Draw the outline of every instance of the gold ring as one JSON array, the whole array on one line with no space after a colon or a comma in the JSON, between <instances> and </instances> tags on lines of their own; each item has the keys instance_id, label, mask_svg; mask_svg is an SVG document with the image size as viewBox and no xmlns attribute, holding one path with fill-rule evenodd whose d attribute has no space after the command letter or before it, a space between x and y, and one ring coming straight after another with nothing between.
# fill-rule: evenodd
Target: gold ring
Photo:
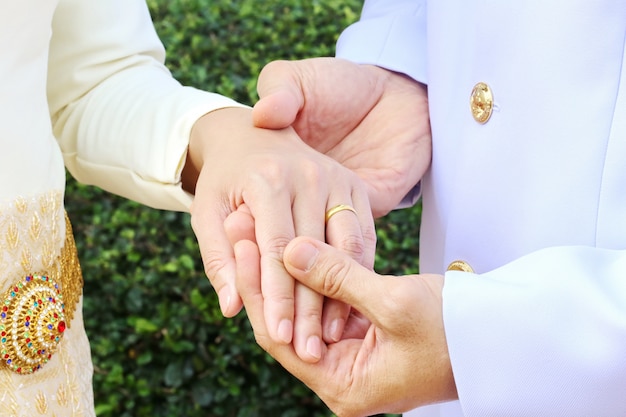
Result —
<instances>
[{"instance_id":1,"label":"gold ring","mask_svg":"<svg viewBox=\"0 0 626 417\"><path fill-rule=\"evenodd\" d=\"M327 223L332 216L341 211L347 210L352 212L356 214L356 210L352 207L348 205L342 204L340 204L333 207L326 212L325 217L325 222Z\"/></svg>"}]
</instances>

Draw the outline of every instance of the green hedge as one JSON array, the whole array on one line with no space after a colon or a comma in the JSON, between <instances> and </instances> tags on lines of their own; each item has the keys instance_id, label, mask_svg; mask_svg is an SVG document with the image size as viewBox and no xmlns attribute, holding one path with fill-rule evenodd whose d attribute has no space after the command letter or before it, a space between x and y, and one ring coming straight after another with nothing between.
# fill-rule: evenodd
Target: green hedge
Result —
<instances>
[{"instance_id":1,"label":"green hedge","mask_svg":"<svg viewBox=\"0 0 626 417\"><path fill-rule=\"evenodd\" d=\"M189 214L153 210L111 195L93 187L85 187L69 179L66 199L67 209L73 221L85 278L84 315L95 367L94 385L97 414L101 417L312 416L330 416L330 412L310 390L287 373L257 346L244 313L227 320L220 315L216 297L204 274L198 248L189 224ZM255 78L263 65L272 60L332 55L338 32L358 17L361 2L349 0L266 1L148 0L157 29L168 50L168 63L175 76L184 83L224 94L248 104L256 102ZM418 213L417 208L393 213L378 224L379 250L376 263L378 271L384 273L416 272Z\"/></svg>"}]
</instances>

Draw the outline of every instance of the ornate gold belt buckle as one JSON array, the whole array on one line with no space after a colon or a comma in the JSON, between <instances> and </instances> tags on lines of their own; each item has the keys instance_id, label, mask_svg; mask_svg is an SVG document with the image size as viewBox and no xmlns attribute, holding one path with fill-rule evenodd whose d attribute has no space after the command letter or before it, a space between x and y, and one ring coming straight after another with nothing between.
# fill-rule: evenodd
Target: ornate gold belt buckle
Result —
<instances>
[{"instance_id":1,"label":"ornate gold belt buckle","mask_svg":"<svg viewBox=\"0 0 626 417\"><path fill-rule=\"evenodd\" d=\"M48 362L57 348L66 328L65 307L58 283L44 275L30 275L14 285L5 293L0 309L0 360L11 370L20 374L30 374L36 371Z\"/></svg>"}]
</instances>

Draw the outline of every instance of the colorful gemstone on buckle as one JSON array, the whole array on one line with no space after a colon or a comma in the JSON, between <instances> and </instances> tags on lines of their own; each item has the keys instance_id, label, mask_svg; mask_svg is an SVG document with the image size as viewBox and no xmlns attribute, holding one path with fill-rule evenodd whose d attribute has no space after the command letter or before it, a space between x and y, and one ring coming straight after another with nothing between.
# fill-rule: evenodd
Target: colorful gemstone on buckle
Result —
<instances>
[{"instance_id":1,"label":"colorful gemstone on buckle","mask_svg":"<svg viewBox=\"0 0 626 417\"><path fill-rule=\"evenodd\" d=\"M57 348L66 327L64 305L58 284L46 276L32 275L27 277L6 292L0 311L0 360L12 371L22 374L29 374L36 371L49 360Z\"/></svg>"}]
</instances>

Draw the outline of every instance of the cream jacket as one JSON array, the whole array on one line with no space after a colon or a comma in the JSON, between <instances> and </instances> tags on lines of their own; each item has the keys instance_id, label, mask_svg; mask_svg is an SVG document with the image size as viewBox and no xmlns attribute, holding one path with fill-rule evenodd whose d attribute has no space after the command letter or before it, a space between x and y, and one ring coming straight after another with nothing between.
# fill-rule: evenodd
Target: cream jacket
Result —
<instances>
[{"instance_id":1,"label":"cream jacket","mask_svg":"<svg viewBox=\"0 0 626 417\"><path fill-rule=\"evenodd\" d=\"M444 324L460 401L415 410L407 416L485 417L626 416L626 0L571 1L535 0L516 2L481 0L366 0L361 20L343 33L338 44L338 56L358 62L374 64L407 74L428 85L433 142L432 166L422 181L423 212L419 266L422 272L445 273ZM470 110L470 94L479 81L490 86L494 99L493 114L485 124L476 123ZM450 263L463 259L475 272L445 272Z\"/></svg>"},{"instance_id":2,"label":"cream jacket","mask_svg":"<svg viewBox=\"0 0 626 417\"><path fill-rule=\"evenodd\" d=\"M47 259L60 253L64 237L63 193L66 166L78 180L158 208L186 211L192 198L181 189L180 174L186 155L190 129L198 117L213 110L238 104L224 97L181 86L164 67L164 49L156 35L144 0L30 0L26 1L0 1L0 196L0 296L24 276L47 268ZM0 367L0 416L51 416L76 417L93 415L90 355L79 309L55 356L41 370L31 375L18 375Z\"/></svg>"}]
</instances>

